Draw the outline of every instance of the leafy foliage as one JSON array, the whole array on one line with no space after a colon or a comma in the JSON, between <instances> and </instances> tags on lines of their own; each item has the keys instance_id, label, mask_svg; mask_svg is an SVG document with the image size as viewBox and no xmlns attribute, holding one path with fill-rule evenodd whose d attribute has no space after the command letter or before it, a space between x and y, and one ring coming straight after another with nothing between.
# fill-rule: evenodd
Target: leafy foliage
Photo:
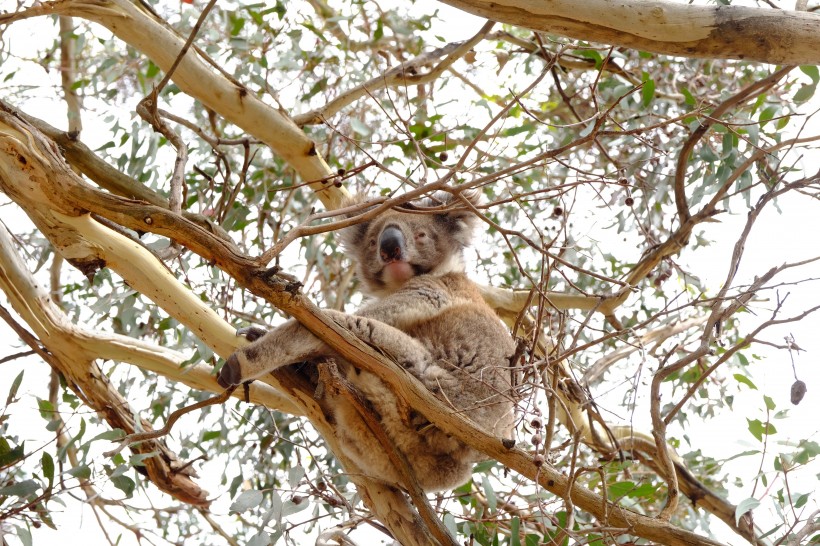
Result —
<instances>
[{"instance_id":1,"label":"leafy foliage","mask_svg":"<svg viewBox=\"0 0 820 546\"><path fill-rule=\"evenodd\" d=\"M818 447L815 428L796 441L777 443L784 402L758 379L762 366L777 366L777 374L806 373L797 342L778 343L760 334L776 322L816 309L817 301L804 301L799 311L785 313L782 291L817 285L816 261L759 281L774 262L735 278L741 260L725 245L744 241L759 211L785 206L793 194L816 205L820 184L806 155L817 151L805 130L820 79L816 65L800 67L760 88L751 87L776 72L768 66L748 62L680 59L568 40L499 25L438 77L415 83L445 56L414 65L412 58L448 44L452 20L421 4L392 7L373 2L217 4L198 31L196 45L248 92L295 118L348 190L373 196L399 196L426 184L480 188L489 204L480 210L486 225L468 259L472 277L495 287L531 289L537 336L519 324L515 332L527 345L517 441L580 483L639 513L655 516L665 507L667 484L638 446L618 452L591 448L566 428L556 427L551 367L566 363L606 420L650 430L651 380L665 366L658 413L667 418L667 438L703 487L741 500L730 517L738 527L744 514L763 505L775 507L758 534L790 532L817 510ZM82 494L112 526L150 536L152 543L211 543L210 528L246 544L300 544L335 525L347 530L373 520L317 431L304 419L237 401L195 412L165 440L183 461L193 462L215 499L211 513L180 509L145 480L145 460L155 452L100 456L123 431L111 430L100 416L86 413L80 395L55 374L48 394L28 380L46 368L35 366L12 382L0 424L0 515L27 545L39 524L53 526L54 504L72 505ZM315 196L293 168L261 142L170 84L161 89L157 100L188 147L184 209L212 220L250 257L269 251L316 209ZM60 42L73 41L77 66L71 88L83 98L84 141L117 170L166 197L176 154L172 143L132 115L135 99L149 94L165 75L154 62L85 21L61 37L55 23L39 19L39 31L55 40L21 56L11 43L3 43L0 78L11 82L1 97L29 114L57 76L36 88L24 76L34 62L58 75ZM494 461L476 466L473 482L437 498L436 509L450 533L478 544L534 545L584 540L592 544L613 543L594 517ZM61 306L74 322L183 352L188 363L219 360L194 333L104 267L88 280L73 269L62 268L50 243L36 229L13 229L31 269L45 279L47 265L60 273L54 288ZM235 280L205 259L149 232L131 234L162 255L175 277L234 326L278 324L282 313L237 287ZM350 265L330 232L294 240L275 260L320 307L353 310L360 299ZM146 424L160 429L172 412L206 396L126 363L104 362L100 368ZM752 392L759 407L741 409L747 427L728 451L712 452L697 427L736 410L736 398ZM305 117L404 62L406 80L399 86L373 87L339 111L324 113L321 124ZM593 297L630 293L610 314L552 306L547 292ZM203 10L201 6L158 1L149 6L186 38ZM48 433L33 443L13 427L24 386ZM687 529L709 529L710 522L690 502L682 502L671 522ZM718 274L698 257L715 244L724 244ZM777 365L758 355L759 340L780 349ZM727 466L733 460L755 460L752 471ZM680 253L660 251L680 238ZM155 507L140 514L144 498ZM743 88L754 91L733 102ZM795 472L808 480L788 481Z\"/></svg>"}]
</instances>

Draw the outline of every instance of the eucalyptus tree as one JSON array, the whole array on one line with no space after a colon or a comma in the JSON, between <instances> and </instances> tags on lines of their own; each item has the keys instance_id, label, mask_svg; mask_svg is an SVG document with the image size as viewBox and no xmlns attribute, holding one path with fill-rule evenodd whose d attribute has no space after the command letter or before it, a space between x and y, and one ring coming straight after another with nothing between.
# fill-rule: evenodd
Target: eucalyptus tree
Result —
<instances>
[{"instance_id":1,"label":"eucalyptus tree","mask_svg":"<svg viewBox=\"0 0 820 546\"><path fill-rule=\"evenodd\" d=\"M816 423L803 426L800 436L776 445L777 423L808 392L800 339L777 340L778 327L817 319L817 249L808 244L787 264L743 254L747 241L762 229L779 229L777 217L761 227L759 217L795 201L807 218L816 213L820 180L815 92L820 80L816 5L798 2L798 10L670 3L528 2L470 0L447 2L491 20L481 20L427 3L396 6L386 2L174 2L57 0L20 3L1 15L0 187L2 194L0 313L14 334L2 357L8 393L0 425L1 527L29 545L42 525L55 527L82 502L91 507L108 538L166 543L289 543L510 544L616 543L714 544L709 523L719 519L749 544L799 544L819 536ZM479 189L485 202L473 210L484 226L468 256L470 273L519 344L515 363L516 443L490 436L426 391L382 353L351 336L319 309L353 310L362 300L352 268L332 233L340 227L437 191L459 194ZM378 483L338 450L332 405L352 403L325 362L289 367L237 390L222 391L214 373L240 344L237 327L273 325L293 316L353 364L378 376L432 424L486 454L470 481L452 492L425 496L411 474L398 484ZM733 401L741 390L756 389L760 370L795 377L788 402L781 393L761 392L761 408L741 408L748 427L725 431L730 457L753 461L740 471L710 453L699 424L736 411ZM374 456L400 462L388 438L375 432ZM732 248L712 264L699 258L711 243ZM367 209L339 211L352 193L367 195ZM361 406L361 419L378 429L378 418ZM752 518L758 506L777 515ZM25 427L33 413L42 431Z\"/></svg>"}]
</instances>

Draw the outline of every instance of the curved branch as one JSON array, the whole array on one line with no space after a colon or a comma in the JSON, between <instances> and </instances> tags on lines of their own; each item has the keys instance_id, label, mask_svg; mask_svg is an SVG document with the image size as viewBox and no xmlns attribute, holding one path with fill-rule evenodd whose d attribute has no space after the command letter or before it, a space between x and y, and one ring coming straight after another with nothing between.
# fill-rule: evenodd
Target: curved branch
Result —
<instances>
[{"instance_id":1,"label":"curved branch","mask_svg":"<svg viewBox=\"0 0 820 546\"><path fill-rule=\"evenodd\" d=\"M681 225L685 223L691 218L685 193L685 177L688 161L694 147L712 126L719 121L722 116L736 106L750 98L766 91L775 85L778 81L792 70L795 66L786 66L776 71L764 79L755 82L742 89L724 101L707 116L701 119L698 126L687 139L679 152L675 175L674 186L675 201Z\"/></svg>"},{"instance_id":2,"label":"curved branch","mask_svg":"<svg viewBox=\"0 0 820 546\"><path fill-rule=\"evenodd\" d=\"M489 20L470 40L452 43L427 53L422 54L387 71L383 74L373 78L345 92L324 106L294 117L294 122L300 126L322 123L326 119L334 115L345 107L359 99L369 95L374 91L382 88L403 85L417 85L431 82L437 78L458 59L462 57L485 38L495 23ZM442 56L446 57L427 72L421 74L421 69Z\"/></svg>"},{"instance_id":3,"label":"curved branch","mask_svg":"<svg viewBox=\"0 0 820 546\"><path fill-rule=\"evenodd\" d=\"M606 0L552 0L548 2L537 0L440 0L457 8L488 19L581 40L597 42L675 56L747 60L776 64L820 64L820 15L814 13L735 6L679 4L668 1L624 0L613 2Z\"/></svg>"}]
</instances>

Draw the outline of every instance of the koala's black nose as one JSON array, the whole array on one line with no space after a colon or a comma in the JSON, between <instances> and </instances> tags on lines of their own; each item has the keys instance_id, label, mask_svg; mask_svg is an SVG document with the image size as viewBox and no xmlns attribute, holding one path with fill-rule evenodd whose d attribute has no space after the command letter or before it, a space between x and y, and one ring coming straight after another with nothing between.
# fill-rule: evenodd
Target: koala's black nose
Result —
<instances>
[{"instance_id":1,"label":"koala's black nose","mask_svg":"<svg viewBox=\"0 0 820 546\"><path fill-rule=\"evenodd\" d=\"M403 251L405 244L404 236L399 228L392 226L388 226L382 233L380 237L379 244L380 255L383 261L390 262L401 260L403 256Z\"/></svg>"}]
</instances>

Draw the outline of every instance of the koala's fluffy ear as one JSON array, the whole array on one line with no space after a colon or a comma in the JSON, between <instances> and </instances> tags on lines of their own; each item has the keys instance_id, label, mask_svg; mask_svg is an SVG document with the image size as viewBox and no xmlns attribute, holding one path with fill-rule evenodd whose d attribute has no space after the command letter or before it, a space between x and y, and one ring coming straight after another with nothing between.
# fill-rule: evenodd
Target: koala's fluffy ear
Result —
<instances>
[{"instance_id":1,"label":"koala's fluffy ear","mask_svg":"<svg viewBox=\"0 0 820 546\"><path fill-rule=\"evenodd\" d=\"M443 205L452 206L451 210L435 215L436 219L444 224L453 237L463 246L469 246L473 237L473 232L480 222L479 218L471 209L467 208L461 200L449 193L441 192L431 198L430 206ZM471 205L476 206L481 204L483 200L480 190L476 189L464 190L460 195L469 201Z\"/></svg>"}]
</instances>

